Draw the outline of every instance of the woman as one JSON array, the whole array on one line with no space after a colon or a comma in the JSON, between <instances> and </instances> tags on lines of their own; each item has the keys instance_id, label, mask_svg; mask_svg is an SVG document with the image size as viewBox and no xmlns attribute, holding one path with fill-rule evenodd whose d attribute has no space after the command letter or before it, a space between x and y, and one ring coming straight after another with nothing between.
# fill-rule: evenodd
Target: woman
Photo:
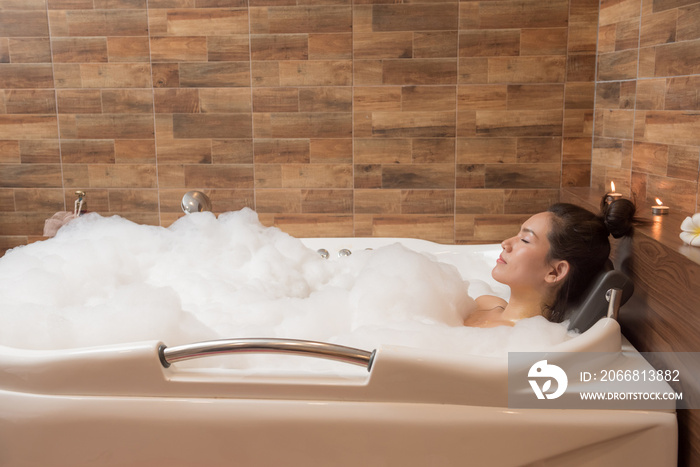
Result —
<instances>
[{"instance_id":1,"label":"woman","mask_svg":"<svg viewBox=\"0 0 700 467\"><path fill-rule=\"evenodd\" d=\"M535 214L524 223L517 235L502 242L503 251L492 271L492 277L497 281L509 286L512 293L508 302L499 297L486 295L476 298L476 310L465 319L464 325L478 327L512 326L520 319L541 315L554 322L561 322L570 304L576 303L594 278L604 267L610 252L609 234L616 238L632 235L634 224L640 222L635 217L635 205L627 199L619 199L607 204L604 199L601 205L601 214L597 215L576 205L561 203L551 206L548 211Z\"/></svg>"}]
</instances>

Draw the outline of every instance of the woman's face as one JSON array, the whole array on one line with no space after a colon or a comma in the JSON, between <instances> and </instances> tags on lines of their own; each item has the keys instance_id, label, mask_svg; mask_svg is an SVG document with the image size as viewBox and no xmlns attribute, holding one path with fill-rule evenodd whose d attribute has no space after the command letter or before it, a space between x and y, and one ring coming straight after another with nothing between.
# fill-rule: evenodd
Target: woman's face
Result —
<instances>
[{"instance_id":1,"label":"woman's face","mask_svg":"<svg viewBox=\"0 0 700 467\"><path fill-rule=\"evenodd\" d=\"M533 288L537 290L544 285L545 277L553 270L547 257L550 249L550 244L548 238L551 226L553 213L543 212L532 216L522 225L519 234L503 241L501 245L503 250L492 272L492 277L497 281L508 285L511 289L521 287Z\"/></svg>"}]
</instances>

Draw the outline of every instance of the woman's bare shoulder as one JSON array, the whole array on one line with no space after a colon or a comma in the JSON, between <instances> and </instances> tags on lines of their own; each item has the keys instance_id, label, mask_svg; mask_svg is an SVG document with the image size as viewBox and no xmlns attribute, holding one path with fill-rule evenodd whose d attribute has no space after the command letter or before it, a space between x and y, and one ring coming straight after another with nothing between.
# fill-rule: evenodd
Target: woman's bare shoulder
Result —
<instances>
[{"instance_id":1,"label":"woman's bare shoulder","mask_svg":"<svg viewBox=\"0 0 700 467\"><path fill-rule=\"evenodd\" d=\"M495 307L504 307L507 305L507 301L500 297L495 296L491 295L483 295L475 298L476 310L489 310Z\"/></svg>"}]
</instances>

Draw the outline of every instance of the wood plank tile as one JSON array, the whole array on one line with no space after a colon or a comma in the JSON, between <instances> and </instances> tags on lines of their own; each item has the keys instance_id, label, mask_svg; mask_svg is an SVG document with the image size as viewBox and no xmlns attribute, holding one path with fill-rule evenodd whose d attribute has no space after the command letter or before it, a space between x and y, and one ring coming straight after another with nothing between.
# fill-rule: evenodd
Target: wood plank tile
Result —
<instances>
[{"instance_id":1,"label":"wood plank tile","mask_svg":"<svg viewBox=\"0 0 700 467\"><path fill-rule=\"evenodd\" d=\"M156 188L156 166L151 164L145 165L115 165L91 164L87 166L90 187L101 188Z\"/></svg>"},{"instance_id":2,"label":"wood plank tile","mask_svg":"<svg viewBox=\"0 0 700 467\"><path fill-rule=\"evenodd\" d=\"M252 164L254 159L253 152L253 143L252 139L226 139L222 140L214 139L212 142L212 162L215 164Z\"/></svg>"},{"instance_id":3,"label":"wood plank tile","mask_svg":"<svg viewBox=\"0 0 700 467\"><path fill-rule=\"evenodd\" d=\"M384 84L407 85L418 85L423 84L427 85L450 84L457 84L457 59L423 59L401 60L387 59L382 62L382 81Z\"/></svg>"},{"instance_id":4,"label":"wood plank tile","mask_svg":"<svg viewBox=\"0 0 700 467\"><path fill-rule=\"evenodd\" d=\"M504 191L492 189L458 189L456 192L456 214L502 214L504 211Z\"/></svg>"},{"instance_id":5,"label":"wood plank tile","mask_svg":"<svg viewBox=\"0 0 700 467\"><path fill-rule=\"evenodd\" d=\"M250 138L252 135L252 120L250 114L242 113L240 114L177 114L173 115L173 130L175 138Z\"/></svg>"},{"instance_id":6,"label":"wood plank tile","mask_svg":"<svg viewBox=\"0 0 700 467\"><path fill-rule=\"evenodd\" d=\"M302 198L300 189L260 189L256 191L256 212L261 213L302 213Z\"/></svg>"},{"instance_id":7,"label":"wood plank tile","mask_svg":"<svg viewBox=\"0 0 700 467\"><path fill-rule=\"evenodd\" d=\"M352 96L353 98L352 88L348 87L313 87L309 88L301 88L299 91L299 112L352 112Z\"/></svg>"},{"instance_id":8,"label":"wood plank tile","mask_svg":"<svg viewBox=\"0 0 700 467\"><path fill-rule=\"evenodd\" d=\"M518 189L516 190L504 190L504 203L503 212L506 214L533 214L547 210L553 204L559 201L559 189Z\"/></svg>"},{"instance_id":9,"label":"wood plank tile","mask_svg":"<svg viewBox=\"0 0 700 467\"><path fill-rule=\"evenodd\" d=\"M454 86L406 86L401 89L402 107L402 111L455 111L456 107L456 91Z\"/></svg>"},{"instance_id":10,"label":"wood plank tile","mask_svg":"<svg viewBox=\"0 0 700 467\"><path fill-rule=\"evenodd\" d=\"M640 47L648 47L668 43L676 42L676 24L678 15L678 11L675 9L649 15L642 16L641 21Z\"/></svg>"},{"instance_id":11,"label":"wood plank tile","mask_svg":"<svg viewBox=\"0 0 700 467\"><path fill-rule=\"evenodd\" d=\"M151 86L151 70L149 65L143 64L124 64L118 63L110 64L80 64L79 67L82 84L80 87L89 88L120 88L125 87L146 88Z\"/></svg>"},{"instance_id":12,"label":"wood plank tile","mask_svg":"<svg viewBox=\"0 0 700 467\"><path fill-rule=\"evenodd\" d=\"M355 189L354 192L355 196L354 203L356 214L401 214L401 190L375 189L371 190Z\"/></svg>"},{"instance_id":13,"label":"wood plank tile","mask_svg":"<svg viewBox=\"0 0 700 467\"><path fill-rule=\"evenodd\" d=\"M266 34L264 35L251 35L251 54L252 60L307 60L309 56L308 34Z\"/></svg>"},{"instance_id":14,"label":"wood plank tile","mask_svg":"<svg viewBox=\"0 0 700 467\"><path fill-rule=\"evenodd\" d=\"M677 145L686 146L700 146L700 134L697 130L700 120L700 112L685 112L681 113L672 111L650 111L646 113L644 137L646 141Z\"/></svg>"},{"instance_id":15,"label":"wood plank tile","mask_svg":"<svg viewBox=\"0 0 700 467\"><path fill-rule=\"evenodd\" d=\"M695 4L683 8L679 8L678 12L677 29L677 35L678 41L683 41L700 39L700 27L697 26L700 22L700 5Z\"/></svg>"},{"instance_id":16,"label":"wood plank tile","mask_svg":"<svg viewBox=\"0 0 700 467\"><path fill-rule=\"evenodd\" d=\"M155 154L156 154L155 142L152 140L134 140L118 139L114 141L115 161L116 163L147 164L156 162Z\"/></svg>"},{"instance_id":17,"label":"wood plank tile","mask_svg":"<svg viewBox=\"0 0 700 467\"><path fill-rule=\"evenodd\" d=\"M55 97L53 90L4 90L5 112L9 114L52 114L56 112Z\"/></svg>"},{"instance_id":18,"label":"wood plank tile","mask_svg":"<svg viewBox=\"0 0 700 467\"><path fill-rule=\"evenodd\" d=\"M50 139L45 139L41 140L19 140L19 150L20 158L22 163L55 164L61 163L59 144L58 140Z\"/></svg>"},{"instance_id":19,"label":"wood plank tile","mask_svg":"<svg viewBox=\"0 0 700 467\"><path fill-rule=\"evenodd\" d=\"M411 58L413 55L413 33L409 31L400 31L398 32L358 33L353 34L353 57L356 59L373 59L396 58Z\"/></svg>"},{"instance_id":20,"label":"wood plank tile","mask_svg":"<svg viewBox=\"0 0 700 467\"><path fill-rule=\"evenodd\" d=\"M451 138L432 138L430 139L413 139L412 158L414 163L455 163L455 140Z\"/></svg>"},{"instance_id":21,"label":"wood plank tile","mask_svg":"<svg viewBox=\"0 0 700 467\"><path fill-rule=\"evenodd\" d=\"M588 163L590 167L592 148L592 140L590 137L586 138L568 137L563 138L562 151L562 162L568 164L573 164L577 163L582 164Z\"/></svg>"},{"instance_id":22,"label":"wood plank tile","mask_svg":"<svg viewBox=\"0 0 700 467\"><path fill-rule=\"evenodd\" d=\"M580 164L572 163L562 163L562 187L589 187L591 183L591 164L589 163Z\"/></svg>"},{"instance_id":23,"label":"wood plank tile","mask_svg":"<svg viewBox=\"0 0 700 467\"><path fill-rule=\"evenodd\" d=\"M0 10L0 22L3 26L2 36L7 37L48 37L49 33L48 23L46 14L42 11L30 10Z\"/></svg>"},{"instance_id":24,"label":"wood plank tile","mask_svg":"<svg viewBox=\"0 0 700 467\"><path fill-rule=\"evenodd\" d=\"M7 38L7 52L10 63L46 63L51 62L51 43L47 37L34 38L32 37L24 37L20 38Z\"/></svg>"},{"instance_id":25,"label":"wood plank tile","mask_svg":"<svg viewBox=\"0 0 700 467\"><path fill-rule=\"evenodd\" d=\"M153 94L155 113L161 114L180 113L178 114L191 113L199 113L200 109L199 98L199 90L195 89L186 89L179 88L175 89L154 89Z\"/></svg>"},{"instance_id":26,"label":"wood plank tile","mask_svg":"<svg viewBox=\"0 0 700 467\"><path fill-rule=\"evenodd\" d=\"M185 165L184 170L185 186L191 188L201 187L218 188L253 188L253 165L225 165L221 164L211 165L201 164L199 165Z\"/></svg>"},{"instance_id":27,"label":"wood plank tile","mask_svg":"<svg viewBox=\"0 0 700 467\"><path fill-rule=\"evenodd\" d=\"M353 214L353 190L349 189L303 189L301 193L302 213L332 214Z\"/></svg>"},{"instance_id":28,"label":"wood plank tile","mask_svg":"<svg viewBox=\"0 0 700 467\"><path fill-rule=\"evenodd\" d=\"M8 164L3 166L0 172L0 187L29 188L61 188L61 172L60 165L56 164Z\"/></svg>"},{"instance_id":29,"label":"wood plank tile","mask_svg":"<svg viewBox=\"0 0 700 467\"><path fill-rule=\"evenodd\" d=\"M457 3L439 3L435 4L410 4L372 5L372 26L374 32L399 31L422 31L445 30L457 30L458 26L459 10Z\"/></svg>"},{"instance_id":30,"label":"wood plank tile","mask_svg":"<svg viewBox=\"0 0 700 467\"><path fill-rule=\"evenodd\" d=\"M111 140L61 140L61 155L63 163L114 163L115 159L114 142Z\"/></svg>"},{"instance_id":31,"label":"wood plank tile","mask_svg":"<svg viewBox=\"0 0 700 467\"><path fill-rule=\"evenodd\" d=\"M51 64L3 64L0 68L0 88L4 89L21 88L53 88L53 73Z\"/></svg>"},{"instance_id":32,"label":"wood plank tile","mask_svg":"<svg viewBox=\"0 0 700 467\"><path fill-rule=\"evenodd\" d=\"M250 88L204 88L199 90L200 110L203 113L217 114L232 113L250 113L252 108Z\"/></svg>"},{"instance_id":33,"label":"wood plank tile","mask_svg":"<svg viewBox=\"0 0 700 467\"><path fill-rule=\"evenodd\" d=\"M147 37L107 37L108 59L109 62L150 62L150 56L149 41Z\"/></svg>"},{"instance_id":34,"label":"wood plank tile","mask_svg":"<svg viewBox=\"0 0 700 467\"><path fill-rule=\"evenodd\" d=\"M569 53L596 54L596 43L599 32L596 20L579 22L571 20L568 30L568 42L567 46ZM552 48L552 54L555 54L560 50ZM552 46L557 45L552 37ZM532 44L536 49L536 45Z\"/></svg>"},{"instance_id":35,"label":"wood plank tile","mask_svg":"<svg viewBox=\"0 0 700 467\"><path fill-rule=\"evenodd\" d=\"M109 212L152 213L158 211L158 192L155 190L139 189L117 189L113 190L109 190Z\"/></svg>"},{"instance_id":36,"label":"wood plank tile","mask_svg":"<svg viewBox=\"0 0 700 467\"><path fill-rule=\"evenodd\" d=\"M209 36L225 36L232 33L237 34L246 33L248 30L248 13L246 9L242 8L190 8L188 9L180 9L168 10L166 14L166 25L168 35L184 36L201 35L202 31L206 31Z\"/></svg>"},{"instance_id":37,"label":"wood plank tile","mask_svg":"<svg viewBox=\"0 0 700 467\"><path fill-rule=\"evenodd\" d=\"M633 152L632 170L649 174L665 175L668 161L668 145L639 142L635 142Z\"/></svg>"},{"instance_id":38,"label":"wood plank tile","mask_svg":"<svg viewBox=\"0 0 700 467\"><path fill-rule=\"evenodd\" d=\"M358 86L353 86L353 111L401 111L401 102L402 88L397 86L368 87Z\"/></svg>"},{"instance_id":39,"label":"wood plank tile","mask_svg":"<svg viewBox=\"0 0 700 467\"><path fill-rule=\"evenodd\" d=\"M250 60L250 41L247 34L233 34L225 36L207 36L207 41L208 61L212 62L217 61L232 61L234 62Z\"/></svg>"},{"instance_id":40,"label":"wood plank tile","mask_svg":"<svg viewBox=\"0 0 700 467\"><path fill-rule=\"evenodd\" d=\"M350 137L352 133L352 115L348 113L279 113L267 114L257 113L253 115L255 123L254 128L255 132L254 137L259 138L343 138Z\"/></svg>"},{"instance_id":41,"label":"wood plank tile","mask_svg":"<svg viewBox=\"0 0 700 467\"><path fill-rule=\"evenodd\" d=\"M517 29L481 29L473 30L461 31L459 35L459 57L515 56L520 55L520 31Z\"/></svg>"},{"instance_id":42,"label":"wood plank tile","mask_svg":"<svg viewBox=\"0 0 700 467\"><path fill-rule=\"evenodd\" d=\"M560 163L562 159L562 138L556 137L548 137L546 138L518 138L517 149L517 163Z\"/></svg>"},{"instance_id":43,"label":"wood plank tile","mask_svg":"<svg viewBox=\"0 0 700 467\"><path fill-rule=\"evenodd\" d=\"M471 86L460 85L458 88L458 108L461 110L467 109L502 110L506 110L507 106L507 93L508 89L506 85L469 85Z\"/></svg>"},{"instance_id":44,"label":"wood plank tile","mask_svg":"<svg viewBox=\"0 0 700 467\"><path fill-rule=\"evenodd\" d=\"M485 188L485 164L456 164L456 188Z\"/></svg>"},{"instance_id":45,"label":"wood plank tile","mask_svg":"<svg viewBox=\"0 0 700 467\"><path fill-rule=\"evenodd\" d=\"M382 215L364 214L355 216L355 235L360 236L389 237L404 237L424 239L440 243L454 243L454 221L452 216L442 215Z\"/></svg>"},{"instance_id":46,"label":"wood plank tile","mask_svg":"<svg viewBox=\"0 0 700 467\"><path fill-rule=\"evenodd\" d=\"M566 109L590 109L594 108L596 84L592 82L588 83L566 83L565 90L565 98L564 105ZM634 101L634 96L632 96L631 104L633 105Z\"/></svg>"},{"instance_id":47,"label":"wood plank tile","mask_svg":"<svg viewBox=\"0 0 700 467\"><path fill-rule=\"evenodd\" d=\"M686 76L688 77L669 78L667 81L666 93L664 103L664 110L700 110L700 98L697 91L700 87L700 76Z\"/></svg>"},{"instance_id":48,"label":"wood plank tile","mask_svg":"<svg viewBox=\"0 0 700 467\"><path fill-rule=\"evenodd\" d=\"M57 124L57 120L55 116L34 115L0 115L0 139L13 139L22 140L45 139L52 139L58 137Z\"/></svg>"},{"instance_id":49,"label":"wood plank tile","mask_svg":"<svg viewBox=\"0 0 700 467\"><path fill-rule=\"evenodd\" d=\"M488 83L555 83L564 82L566 67L566 58L559 56L547 56L543 57L502 57L488 58Z\"/></svg>"},{"instance_id":50,"label":"wood plank tile","mask_svg":"<svg viewBox=\"0 0 700 467\"><path fill-rule=\"evenodd\" d=\"M454 165L448 164L411 164L407 165L384 165L382 168L382 187L392 189L453 189L455 185L455 169Z\"/></svg>"},{"instance_id":51,"label":"wood plank tile","mask_svg":"<svg viewBox=\"0 0 700 467\"><path fill-rule=\"evenodd\" d=\"M112 113L153 114L153 92L149 89L106 89L102 91L102 111L105 113Z\"/></svg>"},{"instance_id":52,"label":"wood plank tile","mask_svg":"<svg viewBox=\"0 0 700 467\"><path fill-rule=\"evenodd\" d=\"M693 181L698 181L699 153L698 148L694 147L672 146L668 146L668 161L666 175L669 177Z\"/></svg>"},{"instance_id":53,"label":"wood plank tile","mask_svg":"<svg viewBox=\"0 0 700 467\"><path fill-rule=\"evenodd\" d=\"M21 162L20 155L20 142L16 140L10 141L4 140L6 141L0 141L0 163L5 164L17 164Z\"/></svg>"},{"instance_id":54,"label":"wood plank tile","mask_svg":"<svg viewBox=\"0 0 700 467\"><path fill-rule=\"evenodd\" d=\"M632 79L636 78L637 68L638 50L627 50L624 51L598 55L598 80L604 81Z\"/></svg>"},{"instance_id":55,"label":"wood plank tile","mask_svg":"<svg viewBox=\"0 0 700 467\"><path fill-rule=\"evenodd\" d=\"M418 32L414 33L414 58L428 58L457 57L459 48L458 41L458 35L457 31L442 31L438 32Z\"/></svg>"},{"instance_id":56,"label":"wood plank tile","mask_svg":"<svg viewBox=\"0 0 700 467\"><path fill-rule=\"evenodd\" d=\"M564 85L507 85L507 109L512 110L555 109L559 110L563 107L564 93Z\"/></svg>"},{"instance_id":57,"label":"wood plank tile","mask_svg":"<svg viewBox=\"0 0 700 467\"><path fill-rule=\"evenodd\" d=\"M372 115L372 133L374 136L395 137L401 138L410 137L415 137L419 138L426 137L455 137L455 117L454 112L374 112Z\"/></svg>"},{"instance_id":58,"label":"wood plank tile","mask_svg":"<svg viewBox=\"0 0 700 467\"><path fill-rule=\"evenodd\" d=\"M561 110L522 110L494 111L478 110L476 118L476 130L478 135L509 136L562 136L562 131L561 123L562 119L562 114Z\"/></svg>"},{"instance_id":59,"label":"wood plank tile","mask_svg":"<svg viewBox=\"0 0 700 467\"><path fill-rule=\"evenodd\" d=\"M590 81L594 81L595 77L596 58L595 54L570 54L567 58L567 71L566 78L567 82L582 81L588 82Z\"/></svg>"},{"instance_id":60,"label":"wood plank tile","mask_svg":"<svg viewBox=\"0 0 700 467\"><path fill-rule=\"evenodd\" d=\"M520 55L565 55L567 51L567 28L557 28L523 29L519 31L519 43ZM571 52L590 52L590 40L587 34L587 30L580 27L578 23L569 25L569 47ZM593 25L592 52L595 52L595 28Z\"/></svg>"},{"instance_id":61,"label":"wood plank tile","mask_svg":"<svg viewBox=\"0 0 700 467\"><path fill-rule=\"evenodd\" d=\"M379 138L365 139L358 139L356 138L354 142L354 162L357 164L384 164L401 163L406 164L411 162L412 158L411 156L412 146L410 139Z\"/></svg>"},{"instance_id":62,"label":"wood plank tile","mask_svg":"<svg viewBox=\"0 0 700 467\"><path fill-rule=\"evenodd\" d=\"M153 37L150 39L151 61L156 62L208 61L207 38L203 36L180 36L178 37Z\"/></svg>"},{"instance_id":63,"label":"wood plank tile","mask_svg":"<svg viewBox=\"0 0 700 467\"><path fill-rule=\"evenodd\" d=\"M114 114L110 115L76 115L77 135L77 139L149 139L153 138L154 132L153 118L151 115ZM61 129L62 137L66 137L62 127Z\"/></svg>"},{"instance_id":64,"label":"wood plank tile","mask_svg":"<svg viewBox=\"0 0 700 467\"><path fill-rule=\"evenodd\" d=\"M639 17L641 13L641 2L638 0L611 0L600 6L600 25L606 25L616 23L625 20Z\"/></svg>"},{"instance_id":65,"label":"wood plank tile","mask_svg":"<svg viewBox=\"0 0 700 467\"><path fill-rule=\"evenodd\" d=\"M558 188L560 185L561 169L560 164L500 164L499 165L489 164L485 165L485 188Z\"/></svg>"},{"instance_id":66,"label":"wood plank tile","mask_svg":"<svg viewBox=\"0 0 700 467\"><path fill-rule=\"evenodd\" d=\"M179 66L175 63L156 63L151 65L152 71L153 86L156 88L168 88L179 87Z\"/></svg>"},{"instance_id":67,"label":"wood plank tile","mask_svg":"<svg viewBox=\"0 0 700 467\"><path fill-rule=\"evenodd\" d=\"M401 214L422 214L445 215L453 215L455 211L455 194L453 189L439 190L419 190L401 190Z\"/></svg>"},{"instance_id":68,"label":"wood plank tile","mask_svg":"<svg viewBox=\"0 0 700 467\"><path fill-rule=\"evenodd\" d=\"M181 63L179 66L179 81L181 87L234 87L238 86L245 87L250 85L250 68L248 62L212 62L210 63Z\"/></svg>"},{"instance_id":69,"label":"wood plank tile","mask_svg":"<svg viewBox=\"0 0 700 467\"><path fill-rule=\"evenodd\" d=\"M253 101L253 112L295 112L299 111L299 92L298 88L254 88L252 97Z\"/></svg>"},{"instance_id":70,"label":"wood plank tile","mask_svg":"<svg viewBox=\"0 0 700 467\"><path fill-rule=\"evenodd\" d=\"M346 59L351 60L353 57L353 35L350 33L313 33L309 35L309 59L314 60L339 60Z\"/></svg>"},{"instance_id":71,"label":"wood plank tile","mask_svg":"<svg viewBox=\"0 0 700 467\"><path fill-rule=\"evenodd\" d=\"M352 84L352 62L347 60L321 61L317 60L309 60L305 61L285 61L279 62L279 73L280 85L285 86L348 86Z\"/></svg>"},{"instance_id":72,"label":"wood plank tile","mask_svg":"<svg viewBox=\"0 0 700 467\"><path fill-rule=\"evenodd\" d=\"M678 43L661 45L656 47L655 68L655 76L670 76L700 74L700 40L695 40Z\"/></svg>"},{"instance_id":73,"label":"wood plank tile","mask_svg":"<svg viewBox=\"0 0 700 467\"><path fill-rule=\"evenodd\" d=\"M86 10L65 10L65 31L57 31L53 26L55 17L51 16L52 36L58 36L63 35L77 37L95 36L99 37L108 36L148 36L148 21L146 9L122 10Z\"/></svg>"},{"instance_id":74,"label":"wood plank tile","mask_svg":"<svg viewBox=\"0 0 700 467\"><path fill-rule=\"evenodd\" d=\"M479 11L480 27L485 29L508 28L534 28L557 27L566 27L568 23L569 8L568 1L562 0L514 0L507 4L507 9L502 2L485 2L479 5Z\"/></svg>"},{"instance_id":75,"label":"wood plank tile","mask_svg":"<svg viewBox=\"0 0 700 467\"><path fill-rule=\"evenodd\" d=\"M616 31L615 50L620 51L620 50L635 49L639 47L640 31L639 18L631 18L629 20L618 22L616 26Z\"/></svg>"},{"instance_id":76,"label":"wood plank tile","mask_svg":"<svg viewBox=\"0 0 700 467\"><path fill-rule=\"evenodd\" d=\"M335 33L352 31L352 7L344 5L301 5L297 6L251 7L251 34L285 34L308 33Z\"/></svg>"},{"instance_id":77,"label":"wood plank tile","mask_svg":"<svg viewBox=\"0 0 700 467\"><path fill-rule=\"evenodd\" d=\"M14 190L14 201L12 210L20 212L25 211L35 211L48 212L65 210L65 205L64 201L63 190L59 189L31 188L19 188Z\"/></svg>"},{"instance_id":78,"label":"wood plank tile","mask_svg":"<svg viewBox=\"0 0 700 467\"><path fill-rule=\"evenodd\" d=\"M86 37L84 38L55 38L51 43L53 60L58 63L75 63L108 62L107 40L103 37L99 38Z\"/></svg>"},{"instance_id":79,"label":"wood plank tile","mask_svg":"<svg viewBox=\"0 0 700 467\"><path fill-rule=\"evenodd\" d=\"M261 164L302 163L308 163L310 159L309 139L257 139L254 143L254 160L256 164Z\"/></svg>"},{"instance_id":80,"label":"wood plank tile","mask_svg":"<svg viewBox=\"0 0 700 467\"><path fill-rule=\"evenodd\" d=\"M503 163L512 163L516 162L517 152L517 139L505 137L503 138L457 138L457 163L462 164L480 164Z\"/></svg>"},{"instance_id":81,"label":"wood plank tile","mask_svg":"<svg viewBox=\"0 0 700 467\"><path fill-rule=\"evenodd\" d=\"M158 136L156 148L159 164L172 164L176 163L183 164L193 164L212 163L211 146L211 141L204 139L175 139Z\"/></svg>"},{"instance_id":82,"label":"wood plank tile","mask_svg":"<svg viewBox=\"0 0 700 467\"><path fill-rule=\"evenodd\" d=\"M343 163L351 164L353 161L353 140L349 138L339 139L328 139L316 138L310 140L310 163L323 163L327 164L336 163L344 164Z\"/></svg>"}]
</instances>

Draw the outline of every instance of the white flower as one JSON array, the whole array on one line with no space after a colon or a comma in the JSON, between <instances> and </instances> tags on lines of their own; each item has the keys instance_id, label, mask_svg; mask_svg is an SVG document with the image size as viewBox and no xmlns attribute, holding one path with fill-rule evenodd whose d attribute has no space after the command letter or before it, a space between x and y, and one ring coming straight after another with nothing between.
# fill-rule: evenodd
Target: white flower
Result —
<instances>
[{"instance_id":1,"label":"white flower","mask_svg":"<svg viewBox=\"0 0 700 467\"><path fill-rule=\"evenodd\" d=\"M685 243L694 246L700 246L700 213L695 213L692 217L688 217L682 222L681 227L682 231L680 235L681 240Z\"/></svg>"}]
</instances>

